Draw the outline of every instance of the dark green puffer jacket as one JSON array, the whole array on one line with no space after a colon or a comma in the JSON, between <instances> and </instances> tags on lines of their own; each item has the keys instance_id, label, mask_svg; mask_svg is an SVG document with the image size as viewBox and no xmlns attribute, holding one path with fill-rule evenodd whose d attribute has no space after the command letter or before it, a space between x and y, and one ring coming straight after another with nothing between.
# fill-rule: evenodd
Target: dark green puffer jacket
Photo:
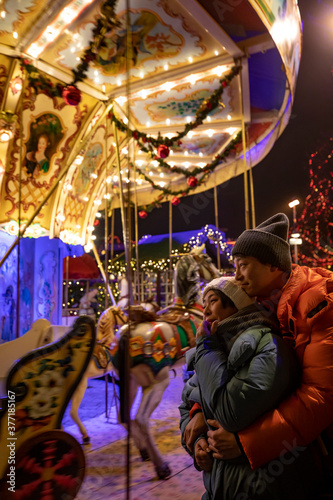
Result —
<instances>
[{"instance_id":1,"label":"dark green puffer jacket","mask_svg":"<svg viewBox=\"0 0 333 500\"><path fill-rule=\"evenodd\" d=\"M275 407L297 384L299 377L299 371L296 359L292 350L283 340L277 331L277 324L257 310L254 304L243 309L220 323L216 335L197 338L197 346L193 357L195 373L184 386L182 397L183 402L179 408L181 416L180 427L183 435L186 426L189 421L189 412L194 402L200 402L206 419L216 419L229 432L236 432L248 426L265 412ZM206 492L202 498L206 500L235 500L266 499L280 499L275 478L270 484L267 480L263 489L263 479L260 472L252 470L245 457L227 462L214 459L212 471L203 473ZM183 447L187 450L182 438Z\"/></svg>"}]
</instances>

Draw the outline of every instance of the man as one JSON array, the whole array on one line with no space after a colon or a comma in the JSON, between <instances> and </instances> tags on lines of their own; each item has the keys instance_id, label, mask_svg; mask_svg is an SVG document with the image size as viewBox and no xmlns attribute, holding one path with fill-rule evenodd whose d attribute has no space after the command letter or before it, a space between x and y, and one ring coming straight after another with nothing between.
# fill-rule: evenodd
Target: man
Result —
<instances>
[{"instance_id":1,"label":"man","mask_svg":"<svg viewBox=\"0 0 333 500\"><path fill-rule=\"evenodd\" d=\"M302 379L294 393L282 401L277 408L267 413L246 429L234 435L225 431L216 420L207 422L218 428L214 431L208 431L208 441L214 457L226 460L238 457L244 452L253 470L274 459L280 459L282 463L287 452L299 454L304 447L317 439L324 455L330 450L332 434L327 430L333 424L333 273L323 269L291 265L290 248L288 242L289 221L286 215L279 213L254 228L243 232L237 240L232 251L236 270L235 278L250 297L256 297L259 307L268 314L276 314L285 340L292 344L302 369ZM198 429L204 424L201 412L196 412L184 434L184 441L190 450L195 441Z\"/></svg>"}]
</instances>

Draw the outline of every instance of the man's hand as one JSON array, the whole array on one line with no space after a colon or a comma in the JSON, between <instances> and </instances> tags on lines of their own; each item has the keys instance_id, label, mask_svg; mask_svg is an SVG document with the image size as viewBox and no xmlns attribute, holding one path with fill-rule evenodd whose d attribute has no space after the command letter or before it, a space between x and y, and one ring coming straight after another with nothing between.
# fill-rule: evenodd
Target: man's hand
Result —
<instances>
[{"instance_id":1,"label":"man's hand","mask_svg":"<svg viewBox=\"0 0 333 500\"><path fill-rule=\"evenodd\" d=\"M207 433L207 438L210 450L213 451L213 457L218 459L227 460L235 458L241 456L241 452L234 434L226 431L223 428L217 420L207 420L207 423L211 426L216 428L216 430L209 430Z\"/></svg>"},{"instance_id":2,"label":"man's hand","mask_svg":"<svg viewBox=\"0 0 333 500\"><path fill-rule=\"evenodd\" d=\"M207 426L202 412L197 412L190 421L187 425L185 429L183 438L186 446L192 454L193 452L193 447L196 440L199 435L207 432Z\"/></svg>"},{"instance_id":3,"label":"man's hand","mask_svg":"<svg viewBox=\"0 0 333 500\"><path fill-rule=\"evenodd\" d=\"M200 467L200 469L207 472L211 471L213 465L213 461L212 457L210 453L210 449L208 448L208 444L206 440L206 439L201 438L203 439L198 440L195 445L195 453L194 451L196 464Z\"/></svg>"}]
</instances>

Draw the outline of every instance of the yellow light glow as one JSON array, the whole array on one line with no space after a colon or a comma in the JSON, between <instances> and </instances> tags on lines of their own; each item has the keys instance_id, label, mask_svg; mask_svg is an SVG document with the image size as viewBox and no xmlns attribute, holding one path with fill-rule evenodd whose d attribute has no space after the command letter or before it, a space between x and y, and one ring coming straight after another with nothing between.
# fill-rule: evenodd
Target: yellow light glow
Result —
<instances>
[{"instance_id":1,"label":"yellow light glow","mask_svg":"<svg viewBox=\"0 0 333 500\"><path fill-rule=\"evenodd\" d=\"M122 107L127 101L127 97L125 96L120 96L115 99L115 100L119 105L120 106Z\"/></svg>"},{"instance_id":2,"label":"yellow light glow","mask_svg":"<svg viewBox=\"0 0 333 500\"><path fill-rule=\"evenodd\" d=\"M168 92L169 91L175 86L175 83L173 82L167 82L162 85L161 86L162 89Z\"/></svg>"}]
</instances>

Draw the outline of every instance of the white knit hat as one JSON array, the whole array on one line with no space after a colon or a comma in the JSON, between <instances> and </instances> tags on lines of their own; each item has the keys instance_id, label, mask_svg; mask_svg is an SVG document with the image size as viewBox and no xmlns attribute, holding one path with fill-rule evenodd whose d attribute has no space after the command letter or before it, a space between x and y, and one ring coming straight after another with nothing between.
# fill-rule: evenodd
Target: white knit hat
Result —
<instances>
[{"instance_id":1,"label":"white knit hat","mask_svg":"<svg viewBox=\"0 0 333 500\"><path fill-rule=\"evenodd\" d=\"M208 291L213 290L219 290L227 296L234 303L235 307L239 310L253 304L254 299L249 297L243 289L237 284L236 280L232 277L221 277L213 280L205 287L203 291L202 298L204 298Z\"/></svg>"}]
</instances>

